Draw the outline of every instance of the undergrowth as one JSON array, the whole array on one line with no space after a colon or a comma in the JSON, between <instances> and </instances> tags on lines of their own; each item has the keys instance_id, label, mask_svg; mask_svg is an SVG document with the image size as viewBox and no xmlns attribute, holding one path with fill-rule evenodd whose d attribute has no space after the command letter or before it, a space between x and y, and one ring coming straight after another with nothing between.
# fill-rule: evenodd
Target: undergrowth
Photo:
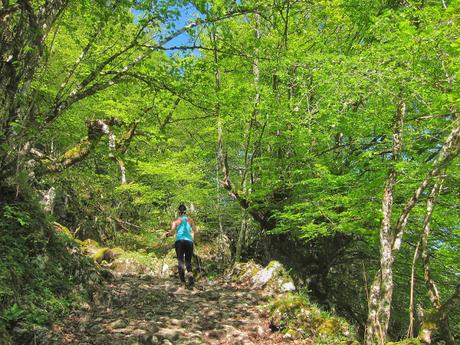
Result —
<instances>
[{"instance_id":1,"label":"undergrowth","mask_svg":"<svg viewBox=\"0 0 460 345\"><path fill-rule=\"evenodd\" d=\"M25 188L18 193L4 186L0 191L2 195L0 204L0 344L26 344L52 323L55 319L65 314L73 304L88 298L90 277L98 279L93 263L89 258L80 255L78 247L73 240L65 234L56 232L52 227L52 219L44 213L32 190Z\"/></svg>"}]
</instances>

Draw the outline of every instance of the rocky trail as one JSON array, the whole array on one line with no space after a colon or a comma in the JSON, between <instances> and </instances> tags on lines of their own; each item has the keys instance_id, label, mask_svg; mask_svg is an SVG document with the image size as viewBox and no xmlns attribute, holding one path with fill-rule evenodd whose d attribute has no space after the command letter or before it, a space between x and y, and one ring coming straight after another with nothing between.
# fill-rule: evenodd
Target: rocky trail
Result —
<instances>
[{"instance_id":1,"label":"rocky trail","mask_svg":"<svg viewBox=\"0 0 460 345\"><path fill-rule=\"evenodd\" d=\"M222 280L210 281L201 278L192 290L180 285L174 277L162 278L145 275L122 275L113 279L97 292L91 305L84 305L53 326L46 343L54 345L61 344L99 345L106 344L118 345L125 344L129 345L142 344L150 345L159 344L248 344L272 344L297 343L292 339L283 338L279 333L271 332L266 315L262 307L270 297L269 293Z\"/></svg>"}]
</instances>

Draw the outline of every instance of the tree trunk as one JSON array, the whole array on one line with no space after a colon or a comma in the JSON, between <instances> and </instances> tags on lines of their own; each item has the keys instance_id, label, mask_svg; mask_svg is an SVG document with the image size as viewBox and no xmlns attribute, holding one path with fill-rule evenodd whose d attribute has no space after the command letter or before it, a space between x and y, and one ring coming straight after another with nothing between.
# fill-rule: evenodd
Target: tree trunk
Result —
<instances>
[{"instance_id":1,"label":"tree trunk","mask_svg":"<svg viewBox=\"0 0 460 345\"><path fill-rule=\"evenodd\" d=\"M134 135L137 126L137 122L133 122L121 136L117 139L113 131L113 126L121 124L119 120L113 118L108 120L95 120L87 122L88 134L76 145L57 157L53 158L34 148L28 150L34 159L34 163L29 163L33 169L38 162L38 169L35 169L34 173L40 175L44 174L61 172L66 169L76 164L88 156L94 149L104 135L108 135L109 158L117 163L119 169L121 185L127 183L126 174L126 169L124 161L122 158L127 151Z\"/></svg>"},{"instance_id":2,"label":"tree trunk","mask_svg":"<svg viewBox=\"0 0 460 345\"><path fill-rule=\"evenodd\" d=\"M431 229L431 220L436 199L442 188L443 178L439 178L441 180L436 182L428 198L426 208L426 214L424 219L422 236L421 241L421 252L424 275L424 279L428 292L429 298L431 302L434 312L430 312L425 320L423 320L420 332L420 337L425 342L430 344L432 332L437 328L441 336L448 345L455 345L455 340L449 326L448 319L448 314L441 312L442 302L438 290L431 274L430 263L430 256L428 244L428 240ZM438 327L432 327L436 325Z\"/></svg>"},{"instance_id":3,"label":"tree trunk","mask_svg":"<svg viewBox=\"0 0 460 345\"><path fill-rule=\"evenodd\" d=\"M392 162L385 185L382 203L382 210L383 216L380 233L380 269L373 282L370 293L368 317L365 341L369 345L378 342L383 344L385 342L389 321L393 287L393 279L392 264L394 260L392 253L392 244L391 219L393 204L393 197L397 176L395 165L400 159L403 141L402 136L404 122L405 110L406 109L404 100L400 98L394 120L392 152Z\"/></svg>"},{"instance_id":4,"label":"tree trunk","mask_svg":"<svg viewBox=\"0 0 460 345\"><path fill-rule=\"evenodd\" d=\"M431 229L431 221L435 200L442 187L442 179L440 182L436 182L433 188L427 201L426 214L424 219L422 236L421 241L421 253L423 265L424 277L425 282L428 290L428 294L431 302L434 308L439 309L441 305L441 302L438 290L434 281L431 276L430 263L430 255L428 247L428 240Z\"/></svg>"},{"instance_id":5,"label":"tree trunk","mask_svg":"<svg viewBox=\"0 0 460 345\"><path fill-rule=\"evenodd\" d=\"M45 40L54 23L62 11L67 5L68 1L64 0L56 0L54 1L47 1L36 9L30 1L20 1L10 6L8 2L4 2L1 10L0 43L0 170L2 183L5 178L14 174L22 161L22 145L27 141L22 138L28 128L27 124L35 120L36 112L36 106L30 100L30 87L40 62L45 52Z\"/></svg>"},{"instance_id":6,"label":"tree trunk","mask_svg":"<svg viewBox=\"0 0 460 345\"><path fill-rule=\"evenodd\" d=\"M259 55L259 49L255 48L254 54L253 67L253 77L255 93L254 97L252 114L249 123L248 129L246 135L244 150L245 153L244 158L244 164L242 176L241 181L241 186L245 185L247 176L248 170L252 171L252 167L253 159L249 160L249 154L254 128L257 122L257 118L259 113L260 97L260 88L259 84L260 80ZM255 15L255 25L254 34L258 42L261 36L260 31L260 16L257 12Z\"/></svg>"},{"instance_id":7,"label":"tree trunk","mask_svg":"<svg viewBox=\"0 0 460 345\"><path fill-rule=\"evenodd\" d=\"M407 337L409 338L413 338L414 336L414 320L415 322L414 313L415 310L414 305L414 296L415 276L415 272L416 262L419 255L420 242L418 242L415 249L413 258L412 262L411 275L410 296L409 315L409 324L407 333Z\"/></svg>"},{"instance_id":8,"label":"tree trunk","mask_svg":"<svg viewBox=\"0 0 460 345\"><path fill-rule=\"evenodd\" d=\"M253 108L246 136L244 151L244 163L241 181L242 190L244 195L248 194L247 183L247 177L248 171L252 171L252 166L253 160L249 159L249 152L251 149L251 145L253 134L259 113L260 97L260 85L259 48L254 48L254 58L252 66L253 74L253 81L255 93L253 103ZM242 214L241 225L238 235L235 256L235 261L238 262L241 260L241 253L245 243L244 244L247 228L247 210L242 206ZM254 34L257 41L259 41L261 36L260 29L260 15L256 12L254 16L255 22ZM252 158L254 155L254 151L251 157ZM252 190L249 187L249 192Z\"/></svg>"},{"instance_id":9,"label":"tree trunk","mask_svg":"<svg viewBox=\"0 0 460 345\"><path fill-rule=\"evenodd\" d=\"M50 213L53 214L54 204L55 204L56 192L56 188L52 187L42 193L43 196L41 202L42 206L45 211Z\"/></svg>"},{"instance_id":10,"label":"tree trunk","mask_svg":"<svg viewBox=\"0 0 460 345\"><path fill-rule=\"evenodd\" d=\"M240 229L238 235L238 236L235 253L235 262L239 262L241 260L241 256L242 250L245 244L244 242L245 240L246 233L247 227L247 223L246 212L243 208L242 211L242 216Z\"/></svg>"},{"instance_id":11,"label":"tree trunk","mask_svg":"<svg viewBox=\"0 0 460 345\"><path fill-rule=\"evenodd\" d=\"M390 234L391 251L388 253L388 248L381 249L381 266L373 281L369 301L369 309L366 334L365 339L365 344L370 345L376 342L381 343L385 341L390 313L392 293L392 265L401 246L402 238L410 213L433 178L439 176L441 172L460 152L460 118L456 118L454 122L454 126L432 166L432 168L405 204L396 224ZM385 233L381 234L381 246L388 244ZM382 256L386 253L386 259ZM382 221L382 230L384 224ZM382 236L385 238L382 242ZM385 269L386 273L382 273Z\"/></svg>"},{"instance_id":12,"label":"tree trunk","mask_svg":"<svg viewBox=\"0 0 460 345\"><path fill-rule=\"evenodd\" d=\"M448 322L448 318L449 314L455 310L460 303L460 284L458 284L452 296L443 304L436 310L427 312L425 316L418 336L421 341L425 343L431 344L431 337L434 331L437 331L448 345L455 345L456 341L453 336L450 329Z\"/></svg>"},{"instance_id":13,"label":"tree trunk","mask_svg":"<svg viewBox=\"0 0 460 345\"><path fill-rule=\"evenodd\" d=\"M273 222L267 214L249 208L250 205L248 200L242 195L238 191L234 186L231 180L229 171L227 155L224 148L223 131L223 123L220 112L220 102L218 100L215 106L214 113L217 119L217 164L222 173L222 179L220 179L220 183L223 188L228 191L229 195L233 198L238 201L241 207L249 212L253 219L260 224L262 228L269 229L273 227ZM214 72L215 76L215 91L219 100L220 84L220 73L218 64L217 43L213 32L211 35L211 41L213 45L213 51L215 68Z\"/></svg>"},{"instance_id":14,"label":"tree trunk","mask_svg":"<svg viewBox=\"0 0 460 345\"><path fill-rule=\"evenodd\" d=\"M126 174L126 169L124 161L119 157L115 157L119 170L120 174L120 182L122 185L127 183Z\"/></svg>"}]
</instances>

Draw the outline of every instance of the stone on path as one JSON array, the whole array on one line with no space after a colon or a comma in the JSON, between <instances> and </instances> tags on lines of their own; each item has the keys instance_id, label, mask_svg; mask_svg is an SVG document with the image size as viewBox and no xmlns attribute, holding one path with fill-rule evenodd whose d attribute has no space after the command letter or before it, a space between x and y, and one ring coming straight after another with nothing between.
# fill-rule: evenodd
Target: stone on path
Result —
<instances>
[{"instance_id":1,"label":"stone on path","mask_svg":"<svg viewBox=\"0 0 460 345\"><path fill-rule=\"evenodd\" d=\"M110 323L109 326L110 328L115 329L125 328L128 324L125 320L118 319Z\"/></svg>"},{"instance_id":2,"label":"stone on path","mask_svg":"<svg viewBox=\"0 0 460 345\"><path fill-rule=\"evenodd\" d=\"M159 338L166 339L174 341L178 339L181 336L186 333L186 330L182 328L162 328L164 329L160 329L156 334Z\"/></svg>"}]
</instances>

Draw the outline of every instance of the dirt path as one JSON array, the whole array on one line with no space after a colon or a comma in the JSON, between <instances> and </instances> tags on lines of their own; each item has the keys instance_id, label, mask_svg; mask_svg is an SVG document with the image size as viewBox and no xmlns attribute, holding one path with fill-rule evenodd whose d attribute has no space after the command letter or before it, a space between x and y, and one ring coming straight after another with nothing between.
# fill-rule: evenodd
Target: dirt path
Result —
<instances>
[{"instance_id":1,"label":"dirt path","mask_svg":"<svg viewBox=\"0 0 460 345\"><path fill-rule=\"evenodd\" d=\"M126 344L130 345L141 344L149 345L160 344L236 344L280 344L293 342L271 333L267 321L259 307L266 302L267 296L260 292L224 283L210 283L198 282L192 291L180 286L176 280L168 278L163 279L150 277L123 276L108 283L106 288L97 295L94 303L74 312L61 322L53 326L53 332L49 335L47 344L111 345Z\"/></svg>"}]
</instances>

